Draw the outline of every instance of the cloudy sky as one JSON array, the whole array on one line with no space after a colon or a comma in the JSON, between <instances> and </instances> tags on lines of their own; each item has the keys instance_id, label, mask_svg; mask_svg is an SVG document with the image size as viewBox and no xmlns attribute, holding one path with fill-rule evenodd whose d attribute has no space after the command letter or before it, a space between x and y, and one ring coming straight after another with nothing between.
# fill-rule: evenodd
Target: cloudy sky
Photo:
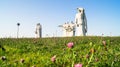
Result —
<instances>
[{"instance_id":1,"label":"cloudy sky","mask_svg":"<svg viewBox=\"0 0 120 67\"><path fill-rule=\"evenodd\" d=\"M77 12L76 8L81 7L85 9L85 11L88 23L88 35L101 35L102 33L106 36L109 36L110 34L114 36L120 36L120 7L119 9L120 4L120 0L0 0L0 37L16 37L17 35L17 25L15 24L19 23L21 24L20 27L20 31L19 33L20 37L35 37L35 27L37 23L41 23L42 27L42 33L44 38L46 35L51 36L62 36L62 29L57 26L60 25L61 25L65 23L65 22L69 22L74 21L75 15Z\"/></svg>"}]
</instances>

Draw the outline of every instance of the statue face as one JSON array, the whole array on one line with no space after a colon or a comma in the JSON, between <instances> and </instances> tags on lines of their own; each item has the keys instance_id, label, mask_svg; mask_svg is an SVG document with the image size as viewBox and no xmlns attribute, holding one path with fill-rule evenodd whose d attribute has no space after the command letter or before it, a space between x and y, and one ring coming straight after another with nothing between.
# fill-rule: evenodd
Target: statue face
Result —
<instances>
[{"instance_id":1,"label":"statue face","mask_svg":"<svg viewBox=\"0 0 120 67\"><path fill-rule=\"evenodd\" d=\"M84 9L82 8L78 8L77 7L78 13L84 13Z\"/></svg>"},{"instance_id":2,"label":"statue face","mask_svg":"<svg viewBox=\"0 0 120 67\"><path fill-rule=\"evenodd\" d=\"M79 13L84 13L84 10L78 10Z\"/></svg>"},{"instance_id":3,"label":"statue face","mask_svg":"<svg viewBox=\"0 0 120 67\"><path fill-rule=\"evenodd\" d=\"M81 10L77 10L80 12L81 14Z\"/></svg>"}]
</instances>

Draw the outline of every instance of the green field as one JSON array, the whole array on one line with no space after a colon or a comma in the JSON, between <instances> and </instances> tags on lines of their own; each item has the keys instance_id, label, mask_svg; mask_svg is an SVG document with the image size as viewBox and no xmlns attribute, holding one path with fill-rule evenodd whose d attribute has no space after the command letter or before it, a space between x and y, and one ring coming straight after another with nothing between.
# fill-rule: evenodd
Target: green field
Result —
<instances>
[{"instance_id":1,"label":"green field","mask_svg":"<svg viewBox=\"0 0 120 67\"><path fill-rule=\"evenodd\" d=\"M94 36L96 37L92 37L88 36L90 37L75 37L57 38L43 38L39 39L31 38L21 38L17 39L11 38L1 38L0 41L0 67L74 67L75 64L82 64L82 67L120 67L120 37L100 37ZM74 44L72 48L68 48L67 45L69 42L73 42ZM51 57L55 56L56 55L55 61L53 62L51 61ZM103 40L106 43L104 44L103 45ZM4 56L5 58L2 57Z\"/></svg>"}]
</instances>

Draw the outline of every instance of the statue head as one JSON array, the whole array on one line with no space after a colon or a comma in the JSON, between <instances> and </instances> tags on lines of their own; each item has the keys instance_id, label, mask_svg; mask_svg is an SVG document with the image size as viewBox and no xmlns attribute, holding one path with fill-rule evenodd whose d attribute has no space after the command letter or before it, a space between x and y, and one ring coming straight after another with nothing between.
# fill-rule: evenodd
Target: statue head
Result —
<instances>
[{"instance_id":1,"label":"statue head","mask_svg":"<svg viewBox=\"0 0 120 67\"><path fill-rule=\"evenodd\" d=\"M77 8L79 14L80 13L84 13L84 8Z\"/></svg>"},{"instance_id":2,"label":"statue head","mask_svg":"<svg viewBox=\"0 0 120 67\"><path fill-rule=\"evenodd\" d=\"M42 28L42 25L39 23L37 23L37 28Z\"/></svg>"},{"instance_id":3,"label":"statue head","mask_svg":"<svg viewBox=\"0 0 120 67\"><path fill-rule=\"evenodd\" d=\"M41 25L39 24L41 23L37 23L37 26Z\"/></svg>"}]
</instances>

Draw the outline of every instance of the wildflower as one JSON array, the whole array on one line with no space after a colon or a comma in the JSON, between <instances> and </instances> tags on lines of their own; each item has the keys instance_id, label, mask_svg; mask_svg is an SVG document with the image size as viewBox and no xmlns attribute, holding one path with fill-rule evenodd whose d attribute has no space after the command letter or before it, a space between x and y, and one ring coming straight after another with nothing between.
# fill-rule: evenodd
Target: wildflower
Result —
<instances>
[{"instance_id":1,"label":"wildflower","mask_svg":"<svg viewBox=\"0 0 120 67\"><path fill-rule=\"evenodd\" d=\"M96 58L95 61L98 62L99 60L100 59Z\"/></svg>"},{"instance_id":2,"label":"wildflower","mask_svg":"<svg viewBox=\"0 0 120 67\"><path fill-rule=\"evenodd\" d=\"M6 60L6 58L7 57L3 56L2 55L1 60L5 61L3 60Z\"/></svg>"},{"instance_id":3,"label":"wildflower","mask_svg":"<svg viewBox=\"0 0 120 67\"><path fill-rule=\"evenodd\" d=\"M95 49L93 48L89 51L92 53L96 52L95 51Z\"/></svg>"},{"instance_id":4,"label":"wildflower","mask_svg":"<svg viewBox=\"0 0 120 67\"><path fill-rule=\"evenodd\" d=\"M26 60L22 59L21 58L20 63L24 63L25 61Z\"/></svg>"},{"instance_id":5,"label":"wildflower","mask_svg":"<svg viewBox=\"0 0 120 67\"><path fill-rule=\"evenodd\" d=\"M86 58L89 58L89 55L87 53Z\"/></svg>"},{"instance_id":6,"label":"wildflower","mask_svg":"<svg viewBox=\"0 0 120 67\"><path fill-rule=\"evenodd\" d=\"M102 41L103 45L106 46L106 41Z\"/></svg>"},{"instance_id":7,"label":"wildflower","mask_svg":"<svg viewBox=\"0 0 120 67\"><path fill-rule=\"evenodd\" d=\"M74 67L82 67L82 64L75 64Z\"/></svg>"},{"instance_id":8,"label":"wildflower","mask_svg":"<svg viewBox=\"0 0 120 67\"><path fill-rule=\"evenodd\" d=\"M107 51L106 42L107 41L102 41L103 44L106 51Z\"/></svg>"},{"instance_id":9,"label":"wildflower","mask_svg":"<svg viewBox=\"0 0 120 67\"><path fill-rule=\"evenodd\" d=\"M56 55L54 55L51 59L52 62L55 62L56 58Z\"/></svg>"},{"instance_id":10,"label":"wildflower","mask_svg":"<svg viewBox=\"0 0 120 67\"><path fill-rule=\"evenodd\" d=\"M74 44L72 43L74 42L69 42L67 45L68 48L72 48Z\"/></svg>"}]
</instances>

